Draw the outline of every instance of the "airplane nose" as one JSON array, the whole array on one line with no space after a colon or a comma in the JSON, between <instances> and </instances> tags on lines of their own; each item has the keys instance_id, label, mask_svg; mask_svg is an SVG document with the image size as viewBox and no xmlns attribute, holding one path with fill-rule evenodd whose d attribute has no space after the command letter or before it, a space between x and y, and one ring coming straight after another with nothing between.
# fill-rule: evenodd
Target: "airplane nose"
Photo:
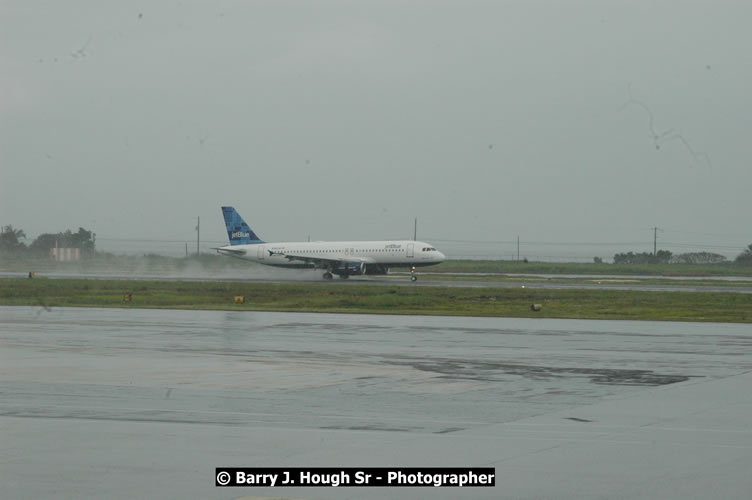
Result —
<instances>
[{"instance_id":1,"label":"airplane nose","mask_svg":"<svg viewBox=\"0 0 752 500\"><path fill-rule=\"evenodd\" d=\"M436 252L438 253L437 260L441 262L442 261L446 260L446 256L441 252Z\"/></svg>"}]
</instances>

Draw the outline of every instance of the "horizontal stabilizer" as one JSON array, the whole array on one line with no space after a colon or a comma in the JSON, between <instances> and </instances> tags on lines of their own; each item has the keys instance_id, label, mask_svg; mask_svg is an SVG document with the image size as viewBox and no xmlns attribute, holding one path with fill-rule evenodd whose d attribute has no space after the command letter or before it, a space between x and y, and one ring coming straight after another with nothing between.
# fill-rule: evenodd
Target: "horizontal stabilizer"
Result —
<instances>
[{"instance_id":1,"label":"horizontal stabilizer","mask_svg":"<svg viewBox=\"0 0 752 500\"><path fill-rule=\"evenodd\" d=\"M224 247L222 248L212 248L215 250L219 253L234 256L239 256L246 255L247 251L240 249L233 249Z\"/></svg>"}]
</instances>

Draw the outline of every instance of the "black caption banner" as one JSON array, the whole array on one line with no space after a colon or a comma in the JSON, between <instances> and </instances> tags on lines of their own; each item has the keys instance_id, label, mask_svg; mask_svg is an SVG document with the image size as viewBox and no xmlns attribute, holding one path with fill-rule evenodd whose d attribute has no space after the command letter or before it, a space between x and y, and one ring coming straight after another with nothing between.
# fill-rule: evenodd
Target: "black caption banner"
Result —
<instances>
[{"instance_id":1,"label":"black caption banner","mask_svg":"<svg viewBox=\"0 0 752 500\"><path fill-rule=\"evenodd\" d=\"M394 487L495 487L495 468L319 468L229 468L221 467L215 469L215 486L221 487Z\"/></svg>"}]
</instances>

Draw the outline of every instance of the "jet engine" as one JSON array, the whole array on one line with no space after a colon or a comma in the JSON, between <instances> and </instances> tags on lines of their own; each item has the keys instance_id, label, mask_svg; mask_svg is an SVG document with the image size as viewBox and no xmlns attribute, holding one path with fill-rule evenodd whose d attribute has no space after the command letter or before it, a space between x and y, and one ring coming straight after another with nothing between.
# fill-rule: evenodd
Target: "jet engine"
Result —
<instances>
[{"instance_id":1,"label":"jet engine","mask_svg":"<svg viewBox=\"0 0 752 500\"><path fill-rule=\"evenodd\" d=\"M342 276L356 275L361 274L359 275L366 274L367 270L366 264L362 262L349 262L338 264L333 270L332 268L332 273Z\"/></svg>"}]
</instances>

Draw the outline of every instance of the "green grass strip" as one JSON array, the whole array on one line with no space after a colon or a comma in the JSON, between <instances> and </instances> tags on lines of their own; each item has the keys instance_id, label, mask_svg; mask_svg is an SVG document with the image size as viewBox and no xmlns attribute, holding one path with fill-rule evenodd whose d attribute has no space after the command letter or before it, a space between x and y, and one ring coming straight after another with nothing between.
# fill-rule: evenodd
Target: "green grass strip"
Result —
<instances>
[{"instance_id":1,"label":"green grass strip","mask_svg":"<svg viewBox=\"0 0 752 500\"><path fill-rule=\"evenodd\" d=\"M405 284L345 284L208 282L63 279L32 279L8 278L0 280L0 305L23 305L45 307L106 307L308 312L518 317L725 322L752 323L752 294L699 292L620 291L581 289L531 289L484 287L434 287ZM536 312L531 310L531 304L542 304L542 311ZM132 293L132 302L124 302L124 293ZM244 304L234 303L235 296L244 296Z\"/></svg>"}]
</instances>

